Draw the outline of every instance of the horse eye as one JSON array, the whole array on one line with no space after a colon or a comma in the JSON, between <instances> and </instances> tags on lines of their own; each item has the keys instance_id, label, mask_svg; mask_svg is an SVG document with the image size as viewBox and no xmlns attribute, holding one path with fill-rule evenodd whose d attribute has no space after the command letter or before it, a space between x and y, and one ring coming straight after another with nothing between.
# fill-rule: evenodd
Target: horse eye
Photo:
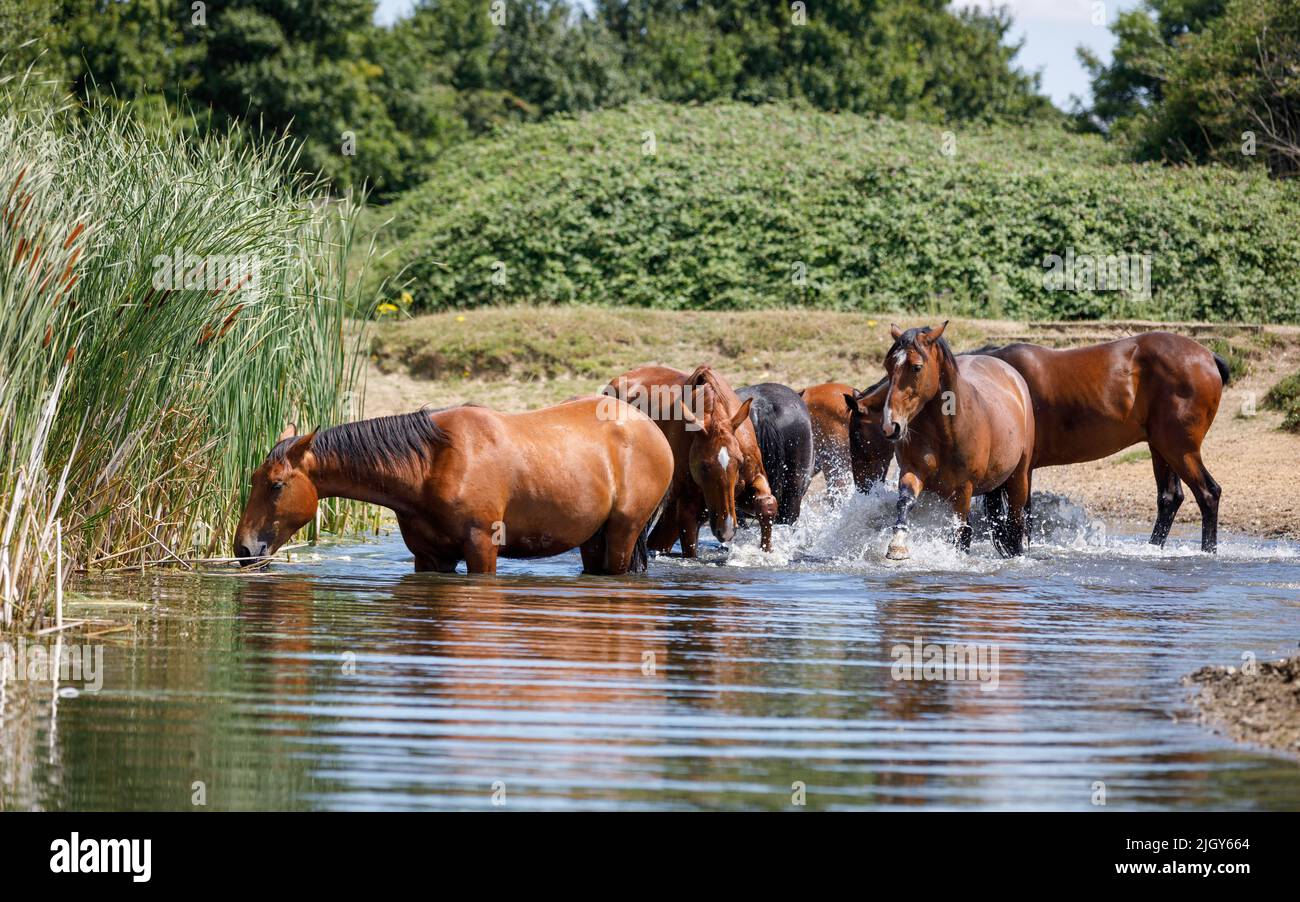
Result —
<instances>
[{"instance_id":1,"label":"horse eye","mask_svg":"<svg viewBox=\"0 0 1300 902\"><path fill-rule=\"evenodd\" d=\"M914 373L918 373L922 371L923 367L923 364L912 364L911 368Z\"/></svg>"}]
</instances>

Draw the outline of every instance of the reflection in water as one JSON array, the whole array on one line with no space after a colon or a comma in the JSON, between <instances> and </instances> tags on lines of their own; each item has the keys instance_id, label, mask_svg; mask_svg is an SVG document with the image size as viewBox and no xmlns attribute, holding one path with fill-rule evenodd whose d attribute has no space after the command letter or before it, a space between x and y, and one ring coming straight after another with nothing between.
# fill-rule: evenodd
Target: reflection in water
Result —
<instances>
[{"instance_id":1,"label":"reflection in water","mask_svg":"<svg viewBox=\"0 0 1300 902\"><path fill-rule=\"evenodd\" d=\"M257 573L153 573L94 578L77 587L88 603L145 602L118 613L134 628L104 637L104 690L62 698L49 683L8 680L0 689L0 808L190 808L201 794L209 808L491 808L494 797L508 808L791 808L792 785L802 782L811 808L1091 807L1094 781L1106 783L1108 807L1300 808L1300 768L1288 760L1233 746L1189 722L1179 676L1203 664L1236 662L1245 650L1272 657L1294 648L1300 615L1300 552L1290 545L1225 541L1220 557L1148 549L1137 539L1040 544L1027 560L1001 561L979 545L969 561L918 537L916 560L897 568L880 562L874 525L832 542L823 522L784 533L775 569L740 541L723 568L716 547L700 563L658 558L649 577L579 577L577 556L507 565L496 578L412 574L400 540L323 548L320 559ZM918 642L996 648L998 688L987 692L974 681L893 679L894 647Z\"/></svg>"}]
</instances>

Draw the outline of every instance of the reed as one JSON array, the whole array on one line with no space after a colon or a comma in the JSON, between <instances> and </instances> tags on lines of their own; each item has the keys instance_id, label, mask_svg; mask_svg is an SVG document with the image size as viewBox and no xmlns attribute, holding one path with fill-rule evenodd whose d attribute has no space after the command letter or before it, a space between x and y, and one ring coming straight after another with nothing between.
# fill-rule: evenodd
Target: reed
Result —
<instances>
[{"instance_id":1,"label":"reed","mask_svg":"<svg viewBox=\"0 0 1300 902\"><path fill-rule=\"evenodd\" d=\"M0 531L0 626L38 630L52 612L58 532L62 533L63 570L135 565L223 553L246 494L247 477L288 420L311 426L356 418L363 389L365 331L353 317L368 318L372 302L361 295L352 244L356 202L327 199L320 185L294 181L292 145L255 146L239 137L185 142L106 108L71 118L25 75L0 81ZM320 526L342 531L356 505L329 505Z\"/></svg>"}]
</instances>

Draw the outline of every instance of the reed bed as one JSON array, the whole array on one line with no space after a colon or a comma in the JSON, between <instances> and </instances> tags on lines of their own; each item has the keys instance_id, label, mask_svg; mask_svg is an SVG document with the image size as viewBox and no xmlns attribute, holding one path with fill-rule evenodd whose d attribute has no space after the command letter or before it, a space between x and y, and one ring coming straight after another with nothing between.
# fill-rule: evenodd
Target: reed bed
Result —
<instances>
[{"instance_id":1,"label":"reed bed","mask_svg":"<svg viewBox=\"0 0 1300 902\"><path fill-rule=\"evenodd\" d=\"M256 146L239 138L188 141L140 125L122 113L100 108L73 117L54 103L28 76L0 81L0 627L39 629L52 617L61 572L208 557L224 552L247 491L247 478L288 420L307 427L355 418L363 389L365 329L371 303L358 289L361 273L349 270L356 202L328 198L320 185L294 181L291 145ZM358 505L325 505L318 526L343 531Z\"/></svg>"}]
</instances>

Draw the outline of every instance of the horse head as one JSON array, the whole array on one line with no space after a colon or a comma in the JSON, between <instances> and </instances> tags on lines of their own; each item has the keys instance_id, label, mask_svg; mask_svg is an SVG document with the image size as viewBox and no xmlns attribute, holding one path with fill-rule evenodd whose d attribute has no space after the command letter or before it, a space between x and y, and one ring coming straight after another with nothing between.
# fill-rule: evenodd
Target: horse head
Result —
<instances>
[{"instance_id":1,"label":"horse head","mask_svg":"<svg viewBox=\"0 0 1300 902\"><path fill-rule=\"evenodd\" d=\"M904 331L891 324L891 334L894 341L885 358L888 387L882 410L880 423L881 429L889 440L896 442L905 438L910 421L942 390L943 373L948 366L954 365L951 351L942 337L948 323L946 321L937 328L923 327Z\"/></svg>"},{"instance_id":2,"label":"horse head","mask_svg":"<svg viewBox=\"0 0 1300 902\"><path fill-rule=\"evenodd\" d=\"M729 542L734 537L736 522L736 489L745 455L735 431L748 420L752 399L745 400L732 412L722 404L715 389L708 383L695 387L693 406L683 396L680 407L682 418L696 434L689 448L689 469L692 477L703 493L712 531L719 542Z\"/></svg>"},{"instance_id":3,"label":"horse head","mask_svg":"<svg viewBox=\"0 0 1300 902\"><path fill-rule=\"evenodd\" d=\"M316 486L305 464L316 435L315 431L299 438L295 425L290 424L281 434L270 454L253 474L249 496L235 533L234 556L245 566L273 554L301 528L314 518L319 500Z\"/></svg>"}]
</instances>

